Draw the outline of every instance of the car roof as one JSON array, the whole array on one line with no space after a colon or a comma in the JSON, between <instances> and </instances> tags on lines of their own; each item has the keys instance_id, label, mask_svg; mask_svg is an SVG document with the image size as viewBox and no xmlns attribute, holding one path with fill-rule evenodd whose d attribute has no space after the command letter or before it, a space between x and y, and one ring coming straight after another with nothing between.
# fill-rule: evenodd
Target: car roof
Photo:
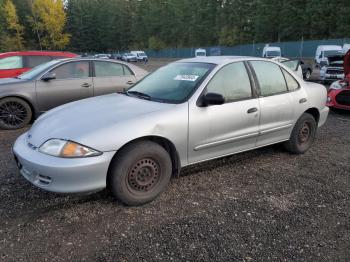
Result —
<instances>
[{"instance_id":1,"label":"car roof","mask_svg":"<svg viewBox=\"0 0 350 262\"><path fill-rule=\"evenodd\" d=\"M189 58L176 61L179 62L189 62L208 63L217 64L217 65L221 64L225 64L230 62L246 60L259 60L272 61L270 60L257 57L239 56L200 56L202 57Z\"/></svg>"},{"instance_id":2,"label":"car roof","mask_svg":"<svg viewBox=\"0 0 350 262\"><path fill-rule=\"evenodd\" d=\"M342 50L342 46L336 45L322 45L318 46L318 48L326 51L329 50Z\"/></svg>"},{"instance_id":3,"label":"car roof","mask_svg":"<svg viewBox=\"0 0 350 262\"><path fill-rule=\"evenodd\" d=\"M264 48L267 48L264 50L268 50L273 51L274 50L279 51L282 49L280 47L274 46L269 46Z\"/></svg>"},{"instance_id":4,"label":"car roof","mask_svg":"<svg viewBox=\"0 0 350 262\"><path fill-rule=\"evenodd\" d=\"M54 51L15 51L17 52L12 52L0 53L0 58L4 57L15 56L28 56L32 55L39 56L53 56L72 57L76 57L79 55L72 53L68 52Z\"/></svg>"}]
</instances>

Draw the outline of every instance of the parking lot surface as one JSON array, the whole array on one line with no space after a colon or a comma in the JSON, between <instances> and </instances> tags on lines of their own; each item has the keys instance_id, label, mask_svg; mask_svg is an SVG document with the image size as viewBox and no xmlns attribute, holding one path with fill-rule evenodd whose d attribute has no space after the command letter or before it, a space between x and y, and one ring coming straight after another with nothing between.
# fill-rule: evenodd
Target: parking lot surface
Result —
<instances>
[{"instance_id":1,"label":"parking lot surface","mask_svg":"<svg viewBox=\"0 0 350 262\"><path fill-rule=\"evenodd\" d=\"M174 178L165 192L152 203L139 207L126 207L114 199L107 190L89 195L62 195L50 193L37 189L19 175L10 150L14 141L24 130L0 132L0 260L5 261L350 261L350 112L331 112L327 122L319 131L314 145L310 151L303 155L293 155L286 152L280 144L184 168L179 178ZM167 61L157 61L148 63L145 68L153 70Z\"/></svg>"}]
</instances>

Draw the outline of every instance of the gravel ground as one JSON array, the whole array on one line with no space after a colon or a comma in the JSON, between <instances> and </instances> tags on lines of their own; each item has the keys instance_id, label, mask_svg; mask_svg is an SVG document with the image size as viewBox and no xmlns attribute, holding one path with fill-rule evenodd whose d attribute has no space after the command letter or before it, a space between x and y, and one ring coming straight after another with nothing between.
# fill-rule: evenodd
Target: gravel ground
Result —
<instances>
[{"instance_id":1,"label":"gravel ground","mask_svg":"<svg viewBox=\"0 0 350 262\"><path fill-rule=\"evenodd\" d=\"M320 129L314 145L310 151L303 155L290 155L279 145L264 148L196 165L183 169L179 178L174 178L165 192L153 202L141 207L125 207L105 191L89 195L62 195L45 192L32 186L19 175L10 151L14 140L26 130L0 132L0 260L7 261L350 261L350 255L350 135L350 112L332 112L325 126ZM161 62L147 64L148 68L160 66Z\"/></svg>"}]
</instances>

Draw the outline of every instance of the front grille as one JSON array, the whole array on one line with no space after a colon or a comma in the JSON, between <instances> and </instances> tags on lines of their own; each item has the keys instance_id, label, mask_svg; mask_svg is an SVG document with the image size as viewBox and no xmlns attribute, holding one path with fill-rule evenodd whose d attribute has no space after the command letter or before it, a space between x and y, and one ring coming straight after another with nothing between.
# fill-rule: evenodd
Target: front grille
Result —
<instances>
[{"instance_id":1,"label":"front grille","mask_svg":"<svg viewBox=\"0 0 350 262\"><path fill-rule=\"evenodd\" d=\"M343 105L350 106L350 90L347 90L340 92L336 97L335 99L338 104Z\"/></svg>"},{"instance_id":2,"label":"front grille","mask_svg":"<svg viewBox=\"0 0 350 262\"><path fill-rule=\"evenodd\" d=\"M52 181L51 177L47 176L46 176L39 174L38 176L38 180L40 183L41 184L44 186L45 186L49 185Z\"/></svg>"},{"instance_id":3,"label":"front grille","mask_svg":"<svg viewBox=\"0 0 350 262\"><path fill-rule=\"evenodd\" d=\"M328 74L336 74L334 75L338 74L342 74L345 72L343 70L337 69L329 69L325 72Z\"/></svg>"}]
</instances>

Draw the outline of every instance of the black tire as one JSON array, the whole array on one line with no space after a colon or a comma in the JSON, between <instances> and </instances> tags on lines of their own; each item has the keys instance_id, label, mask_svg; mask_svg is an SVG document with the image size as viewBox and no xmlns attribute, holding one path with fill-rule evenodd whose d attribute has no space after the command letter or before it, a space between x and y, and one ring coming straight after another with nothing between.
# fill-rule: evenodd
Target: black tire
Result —
<instances>
[{"instance_id":1,"label":"black tire","mask_svg":"<svg viewBox=\"0 0 350 262\"><path fill-rule=\"evenodd\" d=\"M22 128L29 124L32 118L32 110L28 103L23 100L19 98L13 97L9 97L0 100L0 129L4 129L11 130Z\"/></svg>"},{"instance_id":2,"label":"black tire","mask_svg":"<svg viewBox=\"0 0 350 262\"><path fill-rule=\"evenodd\" d=\"M109 175L107 183L113 195L122 202L127 205L134 206L145 204L153 200L164 191L170 180L172 172L172 163L169 154L164 148L157 144L150 141L140 141L128 145L120 151L112 163L109 171Z\"/></svg>"},{"instance_id":3,"label":"black tire","mask_svg":"<svg viewBox=\"0 0 350 262\"><path fill-rule=\"evenodd\" d=\"M296 154L302 154L309 150L314 141L316 133L317 127L317 123L315 119L311 114L305 113L298 119L298 120L293 129L291 135L290 140L284 143L285 148L290 152Z\"/></svg>"},{"instance_id":4,"label":"black tire","mask_svg":"<svg viewBox=\"0 0 350 262\"><path fill-rule=\"evenodd\" d=\"M305 74L305 79L308 80L309 80L312 74L312 71L309 69L308 68Z\"/></svg>"}]
</instances>

